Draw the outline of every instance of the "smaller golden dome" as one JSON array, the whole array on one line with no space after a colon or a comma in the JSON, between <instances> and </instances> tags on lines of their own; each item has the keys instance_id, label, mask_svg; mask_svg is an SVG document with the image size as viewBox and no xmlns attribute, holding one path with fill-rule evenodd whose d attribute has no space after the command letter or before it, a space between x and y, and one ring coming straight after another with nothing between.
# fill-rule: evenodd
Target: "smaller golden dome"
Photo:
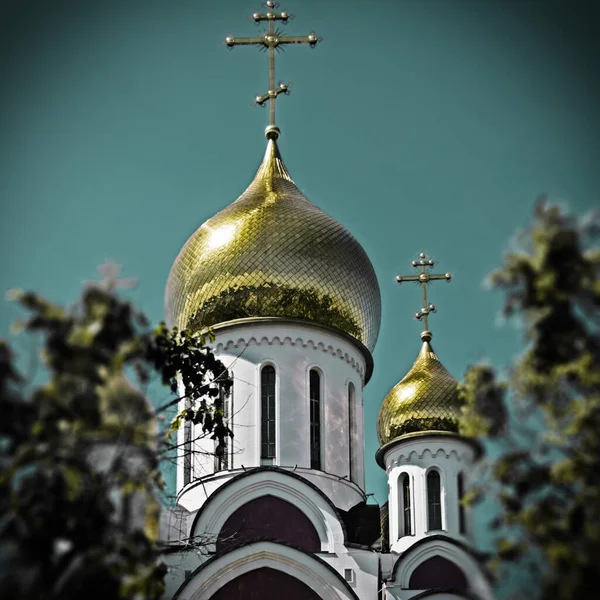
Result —
<instances>
[{"instance_id":1,"label":"smaller golden dome","mask_svg":"<svg viewBox=\"0 0 600 600\"><path fill-rule=\"evenodd\" d=\"M434 352L426 337L420 352L406 376L388 393L383 402L378 416L377 431L381 447L406 433L429 431L458 431L458 418L460 414L460 405L458 397L458 383L443 366Z\"/></svg>"}]
</instances>

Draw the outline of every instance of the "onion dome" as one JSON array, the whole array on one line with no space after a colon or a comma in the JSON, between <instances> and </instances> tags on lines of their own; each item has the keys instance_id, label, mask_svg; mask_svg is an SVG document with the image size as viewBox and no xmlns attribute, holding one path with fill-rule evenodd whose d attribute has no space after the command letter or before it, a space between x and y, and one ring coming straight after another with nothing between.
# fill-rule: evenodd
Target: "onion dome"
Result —
<instances>
[{"instance_id":1,"label":"onion dome","mask_svg":"<svg viewBox=\"0 0 600 600\"><path fill-rule=\"evenodd\" d=\"M269 138L264 159L250 185L238 199L202 225L188 240L174 262L168 278L165 301L168 325L180 328L198 329L241 318L278 317L308 320L344 331L373 351L380 327L381 303L378 282L372 265L360 244L344 227L304 197L291 178L281 158L275 135Z\"/></svg>"},{"instance_id":2,"label":"onion dome","mask_svg":"<svg viewBox=\"0 0 600 600\"><path fill-rule=\"evenodd\" d=\"M460 405L458 397L458 383L443 366L430 345L430 332L423 332L422 336L424 340L420 353L406 376L388 393L383 402L378 416L377 431L381 447L406 433L429 431L457 432L460 413Z\"/></svg>"}]
</instances>

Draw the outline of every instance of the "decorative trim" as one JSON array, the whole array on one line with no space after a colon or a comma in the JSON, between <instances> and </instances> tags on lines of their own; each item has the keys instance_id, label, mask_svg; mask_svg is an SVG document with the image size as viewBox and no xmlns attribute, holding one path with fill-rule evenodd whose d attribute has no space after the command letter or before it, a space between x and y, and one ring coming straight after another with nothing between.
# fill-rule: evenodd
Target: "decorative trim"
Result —
<instances>
[{"instance_id":1,"label":"decorative trim","mask_svg":"<svg viewBox=\"0 0 600 600\"><path fill-rule=\"evenodd\" d=\"M206 526L200 528L204 530L217 533L230 515L240 506L253 499L268 494L274 495L293 504L307 516L319 534L323 551L333 552L336 543L346 544L346 530L340 514L329 498L315 485L295 473L276 467L257 467L235 476L213 492L196 514L190 528L191 536L203 522ZM259 476L267 471L271 473L270 479L266 481ZM302 490L302 486L312 491L314 497ZM290 482L297 482L298 490ZM257 482L252 482L253 478L259 478ZM283 476L278 482L278 474ZM228 491L223 495L224 490Z\"/></svg>"},{"instance_id":2,"label":"decorative trim","mask_svg":"<svg viewBox=\"0 0 600 600\"><path fill-rule=\"evenodd\" d=\"M415 440L417 438L434 438L431 444L437 446L435 438L441 439L438 443L442 443L442 441L458 441L470 446L474 453L474 462L482 455L482 446L474 439L465 437L453 432L441 431L425 431L423 432L414 432L403 435L382 446L377 450L375 455L377 464L383 469L389 472L385 464L385 455L398 445ZM408 455L408 460L412 459L414 455L421 459L427 451L432 452L428 447L420 455L413 449ZM436 456L442 450L445 454L448 459L453 451L459 460L457 451L453 449L450 453L446 453L441 446L432 456ZM463 458L467 454L467 450L461 453ZM403 453L398 459L406 457Z\"/></svg>"},{"instance_id":3,"label":"decorative trim","mask_svg":"<svg viewBox=\"0 0 600 600\"><path fill-rule=\"evenodd\" d=\"M429 558L438 555L452 561L464 572L468 582L472 587L475 580L479 575L481 580L493 583L493 579L483 563L490 556L476 551L468 544L441 533L421 538L404 551L394 565L391 576L388 580L408 589L409 581L413 571L423 562ZM490 589L485 585L487 592Z\"/></svg>"},{"instance_id":4,"label":"decorative trim","mask_svg":"<svg viewBox=\"0 0 600 600\"><path fill-rule=\"evenodd\" d=\"M333 567L316 555L283 543L264 540L255 540L240 546L226 553L214 556L195 570L189 579L183 582L172 599L186 598L197 600L208 598L230 581L243 574L260 567L266 567L280 570L302 581L324 598L335 600L360 600L350 586ZM195 589L186 590L198 576L202 578ZM307 565L307 556L310 561Z\"/></svg>"},{"instance_id":5,"label":"decorative trim","mask_svg":"<svg viewBox=\"0 0 600 600\"><path fill-rule=\"evenodd\" d=\"M468 452L466 451L459 454L455 448L448 452L444 448L440 447L433 453L430 448L426 448L420 453L416 450L409 451L408 455L402 454L396 459L392 463L386 470L387 473L391 472L394 468L410 463L415 459L419 460L425 458L435 459L439 456L442 456L447 459L453 457L459 462L461 462L467 458Z\"/></svg>"},{"instance_id":6,"label":"decorative trim","mask_svg":"<svg viewBox=\"0 0 600 600\"><path fill-rule=\"evenodd\" d=\"M283 346L287 345L292 346L300 346L327 353L343 360L348 364L359 374L364 386L365 382L365 373L358 362L346 352L339 348L336 348L332 345L326 345L322 342L316 342L311 339L305 341L300 337L296 337L294 341L290 336L285 336L282 341L280 336L276 335L269 339L267 336L263 336L259 339L255 336L246 339L242 337L237 338L237 340L231 339L226 342L221 342L217 343L214 349L215 353L226 352L232 349L237 349L241 347L268 345L268 346L277 345Z\"/></svg>"},{"instance_id":7,"label":"decorative trim","mask_svg":"<svg viewBox=\"0 0 600 600\"><path fill-rule=\"evenodd\" d=\"M273 336L273 343L276 338L282 346L287 339L293 346L299 342L304 347L311 343L315 350L320 349L347 361L360 374L363 381L363 386L367 384L372 376L374 364L372 354L364 344L343 331L338 329L305 319L295 319L280 317L252 317L237 319L215 325L211 329L216 334L242 326L258 324L259 325L285 325L309 327L314 330L319 330L338 337L346 341L357 349L365 360L366 368L364 374L358 365L351 364L355 361L341 350L309 340L305 343L301 338L297 338L295 343L290 338L286 337L282 343L279 336ZM232 344L235 349L241 343L247 345L244 338L240 337L237 341L231 339L226 345ZM249 342L253 339L259 345L257 338L250 338ZM260 343L267 338L262 337ZM216 345L216 349L222 344L220 343Z\"/></svg>"}]
</instances>

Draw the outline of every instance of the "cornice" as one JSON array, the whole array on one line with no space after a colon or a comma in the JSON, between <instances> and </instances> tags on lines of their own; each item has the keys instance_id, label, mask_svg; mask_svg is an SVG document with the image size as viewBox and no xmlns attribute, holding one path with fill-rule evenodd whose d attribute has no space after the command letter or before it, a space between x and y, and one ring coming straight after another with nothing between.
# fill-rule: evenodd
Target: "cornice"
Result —
<instances>
[{"instance_id":1,"label":"cornice","mask_svg":"<svg viewBox=\"0 0 600 600\"><path fill-rule=\"evenodd\" d=\"M277 345L282 346L299 346L313 350L324 352L343 360L353 368L360 376L363 382L363 386L367 382L365 372L358 361L340 348L335 346L311 339L304 339L300 336L293 338L289 336L282 337L278 335L257 337L253 335L249 337L242 336L219 342L215 345L214 351L218 353L251 346Z\"/></svg>"},{"instance_id":2,"label":"cornice","mask_svg":"<svg viewBox=\"0 0 600 600\"><path fill-rule=\"evenodd\" d=\"M399 456L387 467L386 472L389 473L392 469L405 464L409 464L414 460L419 460L427 457L430 458L437 458L441 456L447 459L453 457L459 462L461 462L467 458L468 452L464 451L460 453L455 449L448 451L441 447L434 451L430 448L427 448L420 452L416 450L412 450L407 454L402 454Z\"/></svg>"},{"instance_id":3,"label":"cornice","mask_svg":"<svg viewBox=\"0 0 600 600\"><path fill-rule=\"evenodd\" d=\"M460 457L454 448L448 453L442 444L455 441L464 443L474 454L474 460L478 460L482 453L481 446L475 439L465 437L453 432L439 431L427 431L423 432L412 432L399 437L379 448L376 453L376 461L380 467L389 472L385 465L385 457L394 447L416 441L422 441L428 443L420 452L414 449L410 451L405 447L406 453L402 453L395 462L396 463L403 458L405 462L409 462L415 458L422 459L428 451L432 456L436 456L441 451L445 453L445 457L448 459L453 452L460 461L469 451L465 448L461 453ZM438 446L434 454L432 451L432 447Z\"/></svg>"},{"instance_id":4,"label":"cornice","mask_svg":"<svg viewBox=\"0 0 600 600\"><path fill-rule=\"evenodd\" d=\"M259 317L238 319L215 325L212 329L215 334L220 337L230 330L231 336L228 340L222 340L215 344L214 348L215 352L225 352L229 350L252 345L260 346L262 345L299 346L317 351L321 351L337 357L349 364L361 377L364 386L368 383L372 375L373 369L373 359L371 354L365 346L349 335L337 329L306 320L275 317ZM354 347L361 354L365 361L365 370L361 367L360 363L339 347L319 341L315 335L307 336L298 335L293 337L289 336L282 336L275 334L271 336L235 335L235 329L248 325L263 325L274 326L285 325L310 327L315 334L320 332L339 337Z\"/></svg>"}]
</instances>

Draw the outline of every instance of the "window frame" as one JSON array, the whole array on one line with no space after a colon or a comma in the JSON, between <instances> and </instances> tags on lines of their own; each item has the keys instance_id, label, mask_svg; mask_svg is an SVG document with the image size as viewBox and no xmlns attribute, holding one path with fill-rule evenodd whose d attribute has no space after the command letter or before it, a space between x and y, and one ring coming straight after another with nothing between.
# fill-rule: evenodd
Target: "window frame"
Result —
<instances>
[{"instance_id":1,"label":"window frame","mask_svg":"<svg viewBox=\"0 0 600 600\"><path fill-rule=\"evenodd\" d=\"M309 460L310 468L316 470L323 470L323 448L322 435L323 431L322 424L323 420L322 416L323 398L323 372L318 368L313 366L309 369L308 376L309 426ZM319 396L314 400L312 396L314 390L313 383L313 372L318 378L318 384L316 388ZM313 418L317 417L316 424ZM315 449L315 440L318 445ZM317 431L315 435L314 431L315 427Z\"/></svg>"},{"instance_id":2,"label":"window frame","mask_svg":"<svg viewBox=\"0 0 600 600\"><path fill-rule=\"evenodd\" d=\"M426 531L441 531L445 530L445 522L443 496L444 483L440 469L436 467L428 469L425 476L426 498L426 517L427 527ZM437 503L432 503L430 496L430 476L432 473L436 473L439 484ZM439 505L439 527L433 526L437 524L434 522L432 526L431 509L432 504L435 505L435 504Z\"/></svg>"},{"instance_id":3,"label":"window frame","mask_svg":"<svg viewBox=\"0 0 600 600\"><path fill-rule=\"evenodd\" d=\"M219 453L220 445L218 439L214 439L214 473L229 470L230 466L229 457L229 441L226 436L224 440L225 444L222 453ZM230 400L232 393L230 393L228 397L224 392L223 386L219 383L219 393L222 404L223 412L223 420L225 425L229 427L230 411Z\"/></svg>"},{"instance_id":4,"label":"window frame","mask_svg":"<svg viewBox=\"0 0 600 600\"><path fill-rule=\"evenodd\" d=\"M187 486L193 479L193 452L192 447L193 429L193 425L191 421L185 419L183 427L183 487ZM187 399L185 402L185 408L187 409L191 407L191 402Z\"/></svg>"},{"instance_id":5,"label":"window frame","mask_svg":"<svg viewBox=\"0 0 600 600\"><path fill-rule=\"evenodd\" d=\"M358 456L354 456L357 451L358 433L356 398L356 387L352 381L349 381L347 385L348 414L349 430L349 441L348 446L349 450L348 463L348 477L351 482L357 483L359 478L358 467Z\"/></svg>"},{"instance_id":6,"label":"window frame","mask_svg":"<svg viewBox=\"0 0 600 600\"><path fill-rule=\"evenodd\" d=\"M259 373L259 389L260 393L259 416L259 452L261 464L273 464L277 456L277 418L278 414L277 403L277 386L278 382L277 369L274 363L269 362L262 364ZM263 392L263 388L265 387L264 374L266 370L272 370L273 374L272 391L272 395L265 398ZM272 418L264 419L264 412L265 401L267 404L267 409L272 408ZM263 424L266 422L267 441L264 441L264 435ZM265 453L265 444L267 448Z\"/></svg>"},{"instance_id":7,"label":"window frame","mask_svg":"<svg viewBox=\"0 0 600 600\"><path fill-rule=\"evenodd\" d=\"M414 483L413 479L408 472L404 471L399 474L397 487L398 493L398 538L414 535ZM406 500L406 483L408 483L408 507ZM408 528L407 525L407 513L408 515Z\"/></svg>"}]
</instances>

